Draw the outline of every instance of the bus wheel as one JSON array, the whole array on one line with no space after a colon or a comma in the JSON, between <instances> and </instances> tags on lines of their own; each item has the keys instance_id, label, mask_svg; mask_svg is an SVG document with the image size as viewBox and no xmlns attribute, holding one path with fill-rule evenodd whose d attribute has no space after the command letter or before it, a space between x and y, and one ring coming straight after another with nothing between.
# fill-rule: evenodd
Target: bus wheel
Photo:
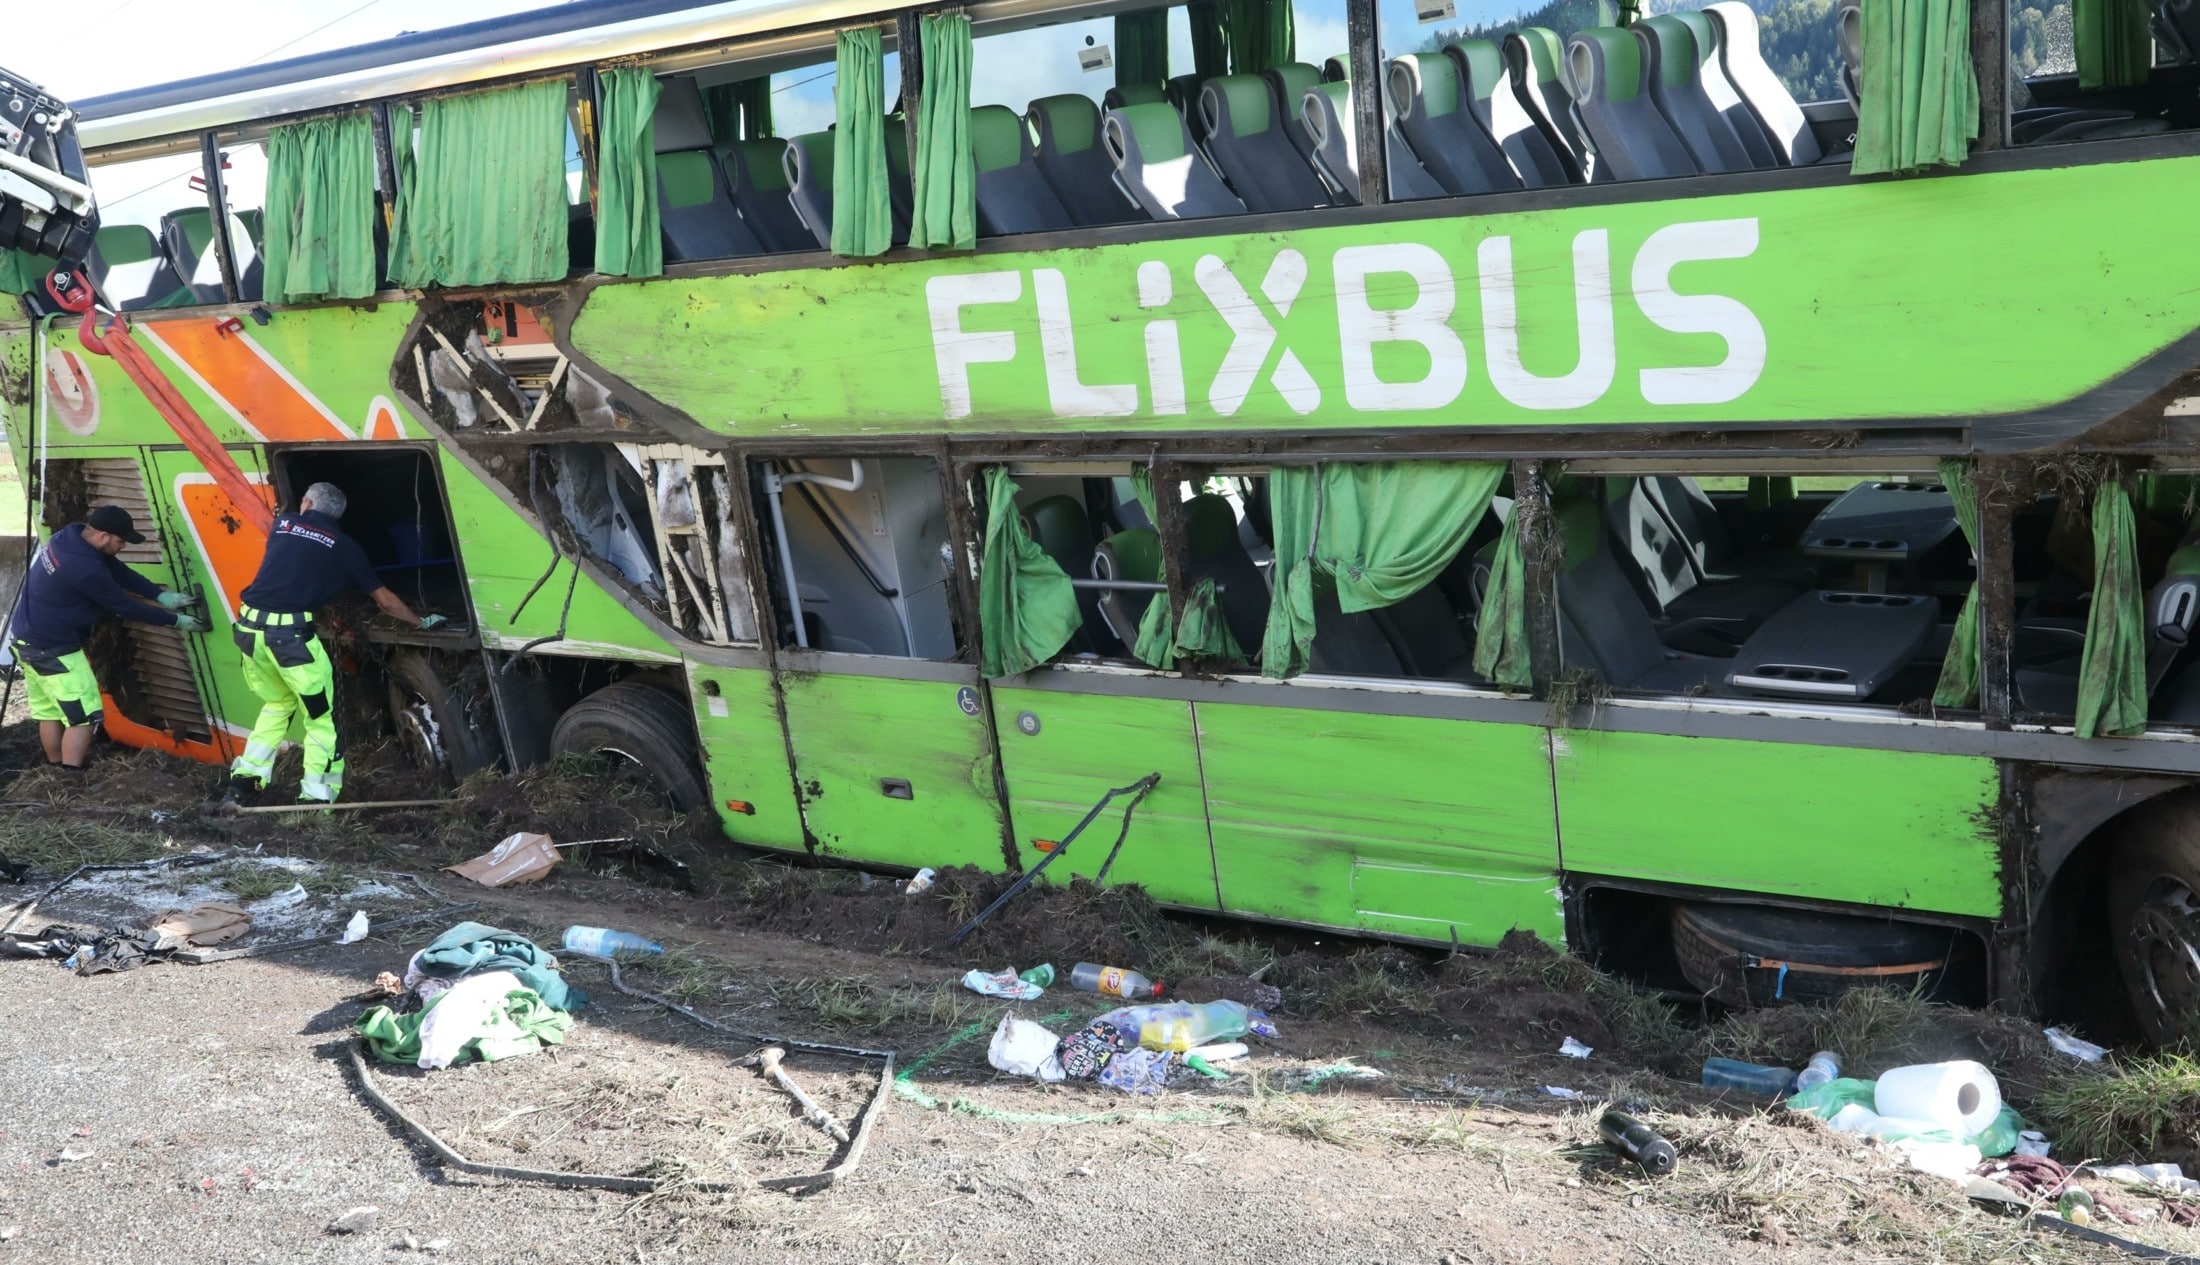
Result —
<instances>
[{"instance_id":1,"label":"bus wheel","mask_svg":"<svg viewBox=\"0 0 2200 1265\"><path fill-rule=\"evenodd\" d=\"M1888 987L1934 995L1951 975L1950 965L1969 948L1970 937L1949 929L1887 919L1809 912L1775 907L1681 901L1673 906L1672 941L1684 977L1707 996L1740 1007L1829 1000L1860 987Z\"/></svg>"},{"instance_id":2,"label":"bus wheel","mask_svg":"<svg viewBox=\"0 0 2200 1265\"><path fill-rule=\"evenodd\" d=\"M428 655L415 651L401 651L391 656L388 666L388 694L390 715L416 766L437 772L453 782L496 763L498 743L474 717L465 697L439 673Z\"/></svg>"},{"instance_id":3,"label":"bus wheel","mask_svg":"<svg viewBox=\"0 0 2200 1265\"><path fill-rule=\"evenodd\" d=\"M2138 825L2120 844L2107 881L2109 929L2136 1017L2152 1041L2166 1046L2194 1034L2200 1023L2200 841L2193 838L2194 810L2179 804L2176 810Z\"/></svg>"},{"instance_id":4,"label":"bus wheel","mask_svg":"<svg viewBox=\"0 0 2200 1265\"><path fill-rule=\"evenodd\" d=\"M666 796L677 811L688 812L704 806L709 798L700 769L693 718L685 701L668 692L640 682L618 682L596 691L569 708L559 719L552 733L552 751L560 756L604 757L644 777Z\"/></svg>"}]
</instances>

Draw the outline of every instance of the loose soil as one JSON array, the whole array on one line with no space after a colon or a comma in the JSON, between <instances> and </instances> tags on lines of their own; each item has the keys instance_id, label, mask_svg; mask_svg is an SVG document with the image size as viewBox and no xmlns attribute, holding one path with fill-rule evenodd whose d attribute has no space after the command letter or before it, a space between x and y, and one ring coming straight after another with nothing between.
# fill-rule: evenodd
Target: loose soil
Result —
<instances>
[{"instance_id":1,"label":"loose soil","mask_svg":"<svg viewBox=\"0 0 2200 1265\"><path fill-rule=\"evenodd\" d=\"M430 810L228 817L209 811L218 771L111 747L81 779L36 768L3 781L1 847L35 872L0 901L20 899L76 865L220 850L250 855L167 879L64 889L33 921L121 922L134 908L265 884L266 858L300 858L312 921L262 935L287 939L366 907L378 922L446 900L479 902L473 917L554 943L568 923L617 926L666 943L669 953L627 967L627 980L735 1030L730 1036L614 989L601 964L567 958L567 974L593 997L562 1045L528 1058L435 1071L375 1065L374 1085L472 1159L535 1168L654 1177L661 1186L643 1197L450 1173L361 1098L348 1065L357 993L443 930L441 919L377 932L362 942L200 967L164 964L87 980L38 961L0 963L0 1255L63 1261L376 1259L413 1245L461 1260L1026 1260L1058 1254L1260 1262L2094 1260L2104 1251L1975 1207L1950 1185L1797 1115L1700 1090L1692 1073L1712 1053L1799 1065L1815 1047L1841 1047L1856 1075L1923 1058L1977 1057L2021 1108L2074 1073L2026 1021L1872 994L1837 1007L1727 1015L1640 996L1527 939L1492 955L1445 954L1166 914L1135 888L1034 887L954 951L944 938L1006 888L1005 877L950 869L922 896L903 896L893 878L741 854L707 820L670 818L643 789L570 765L440 789L387 748L353 754L349 798L453 797ZM1083 960L1136 964L1190 1000L1227 996L1270 1007L1280 1031L1230 1078L1144 1098L1003 1076L985 1064L985 1042L1006 1010L1066 1032L1110 1004L1058 985L1037 1002L1005 1004L959 988L962 971ZM895 1050L897 1079L858 1172L830 1190L798 1199L752 1183L818 1171L836 1148L740 1060L770 1037ZM569 840L627 836L687 863L692 892L577 857L536 885L491 891L436 872L521 829ZM1633 1108L1681 1148L1679 1171L1652 1181L1594 1144L1602 1104ZM876 1061L795 1052L788 1072L851 1125L877 1083ZM0 769L33 762L26 725L0 728ZM337 1236L328 1222L363 1204L381 1209L370 1231ZM2120 1231L2191 1252L2200 1238L2158 1224ZM1567 1036L1595 1049L1587 1061L1557 1053Z\"/></svg>"}]
</instances>

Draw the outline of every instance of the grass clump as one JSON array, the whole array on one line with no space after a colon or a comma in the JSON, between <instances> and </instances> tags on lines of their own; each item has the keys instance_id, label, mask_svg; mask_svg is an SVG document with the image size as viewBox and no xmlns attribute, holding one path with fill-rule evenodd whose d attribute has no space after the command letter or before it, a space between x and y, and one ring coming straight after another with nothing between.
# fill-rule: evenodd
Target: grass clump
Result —
<instances>
[{"instance_id":1,"label":"grass clump","mask_svg":"<svg viewBox=\"0 0 2200 1265\"><path fill-rule=\"evenodd\" d=\"M2118 1061L2105 1071L2090 1069L2061 1077L2038 1094L2032 1109L2042 1127L2056 1140L2057 1154L2108 1160L2151 1162L2169 1152L2190 1153L2200 1146L2200 1060L2185 1052L2161 1052Z\"/></svg>"},{"instance_id":2,"label":"grass clump","mask_svg":"<svg viewBox=\"0 0 2200 1265\"><path fill-rule=\"evenodd\" d=\"M809 1013L824 1029L870 1035L909 1025L934 1030L951 1030L969 1023L988 1003L952 983L925 988L888 988L850 980L799 979L772 987L778 1004Z\"/></svg>"}]
</instances>

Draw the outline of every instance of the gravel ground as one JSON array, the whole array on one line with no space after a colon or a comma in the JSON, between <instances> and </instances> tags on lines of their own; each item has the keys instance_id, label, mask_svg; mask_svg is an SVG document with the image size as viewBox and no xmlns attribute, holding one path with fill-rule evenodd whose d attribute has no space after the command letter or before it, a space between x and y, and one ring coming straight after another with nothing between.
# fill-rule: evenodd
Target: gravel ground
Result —
<instances>
[{"instance_id":1,"label":"gravel ground","mask_svg":"<svg viewBox=\"0 0 2200 1265\"><path fill-rule=\"evenodd\" d=\"M409 928L356 945L196 968L167 964L83 980L43 962L0 962L0 1257L52 1262L333 1260L446 1260L1025 1261L1052 1256L1266 1262L1783 1261L2090 1259L1982 1213L1814 1127L1745 1116L1673 1122L1686 1158L1679 1180L1649 1184L1586 1144L1590 1118L1562 1105L1470 1109L1401 1102L1362 1082L1333 1094L1172 1095L1150 1102L1011 1081L982 1072L982 1036L935 1054L910 1089L958 1110L893 1100L856 1177L819 1195L665 1193L644 1198L448 1175L357 1096L343 1055L356 993L377 970L395 968L437 929ZM557 1053L444 1073L376 1072L380 1082L480 1158L632 1171L643 1160L699 1177L810 1172L823 1155L776 1097L727 1065L734 1046L606 989L600 974L574 973L600 997ZM778 971L846 965L840 951L783 937L751 935L749 959ZM789 1066L840 1107L859 1098L862 1073L798 1059ZM328 1228L347 1209L377 1207L372 1228L346 1236Z\"/></svg>"}]
</instances>

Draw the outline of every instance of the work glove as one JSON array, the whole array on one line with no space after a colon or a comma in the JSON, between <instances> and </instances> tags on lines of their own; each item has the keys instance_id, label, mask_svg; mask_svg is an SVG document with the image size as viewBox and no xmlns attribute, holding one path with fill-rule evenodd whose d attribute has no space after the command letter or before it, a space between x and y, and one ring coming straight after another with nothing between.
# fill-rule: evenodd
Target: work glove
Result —
<instances>
[{"instance_id":1,"label":"work glove","mask_svg":"<svg viewBox=\"0 0 2200 1265\"><path fill-rule=\"evenodd\" d=\"M178 614L175 627L185 633L203 633L208 631L209 625L205 620L188 614Z\"/></svg>"},{"instance_id":2,"label":"work glove","mask_svg":"<svg viewBox=\"0 0 2200 1265\"><path fill-rule=\"evenodd\" d=\"M200 600L195 594L177 591L162 591L156 600L165 610L178 611L198 605Z\"/></svg>"},{"instance_id":3,"label":"work glove","mask_svg":"<svg viewBox=\"0 0 2200 1265\"><path fill-rule=\"evenodd\" d=\"M449 622L445 616L438 614L429 614L422 617L419 626L419 631L430 631L445 625Z\"/></svg>"}]
</instances>

